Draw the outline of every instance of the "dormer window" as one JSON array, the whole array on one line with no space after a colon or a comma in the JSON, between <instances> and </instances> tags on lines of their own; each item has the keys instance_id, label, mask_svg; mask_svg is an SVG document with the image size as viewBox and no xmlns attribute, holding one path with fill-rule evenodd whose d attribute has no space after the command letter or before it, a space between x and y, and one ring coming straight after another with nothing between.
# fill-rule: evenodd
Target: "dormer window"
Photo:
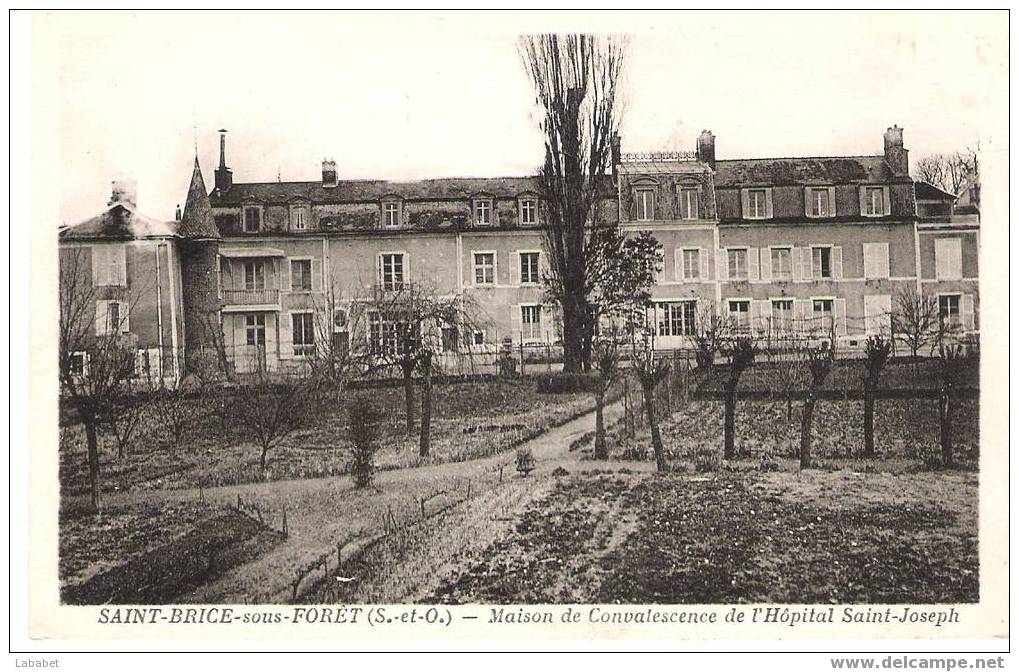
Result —
<instances>
[{"instance_id":1,"label":"dormer window","mask_svg":"<svg viewBox=\"0 0 1019 672\"><path fill-rule=\"evenodd\" d=\"M696 188L681 188L679 191L679 200L680 218L687 220L699 219L699 190Z\"/></svg>"},{"instance_id":2,"label":"dormer window","mask_svg":"<svg viewBox=\"0 0 1019 672\"><path fill-rule=\"evenodd\" d=\"M826 218L835 216L834 188L830 187L807 187L805 190L806 214L810 217L819 218Z\"/></svg>"},{"instance_id":3,"label":"dormer window","mask_svg":"<svg viewBox=\"0 0 1019 672\"><path fill-rule=\"evenodd\" d=\"M260 206L246 206L243 210L243 231L246 233L255 233L259 231L261 227L262 210Z\"/></svg>"},{"instance_id":4,"label":"dormer window","mask_svg":"<svg viewBox=\"0 0 1019 672\"><path fill-rule=\"evenodd\" d=\"M296 205L291 207L291 217L292 229L296 231L307 230L308 216L307 206L301 205Z\"/></svg>"},{"instance_id":5,"label":"dormer window","mask_svg":"<svg viewBox=\"0 0 1019 672\"><path fill-rule=\"evenodd\" d=\"M879 186L865 186L861 188L861 213L865 216L876 217L890 214L889 196L887 187Z\"/></svg>"},{"instance_id":6,"label":"dormer window","mask_svg":"<svg viewBox=\"0 0 1019 672\"><path fill-rule=\"evenodd\" d=\"M750 219L765 219L768 215L767 200L768 193L766 189L749 189L745 191L746 197L746 206L744 214L745 218Z\"/></svg>"},{"instance_id":7,"label":"dormer window","mask_svg":"<svg viewBox=\"0 0 1019 672\"><path fill-rule=\"evenodd\" d=\"M393 201L383 203L383 224L385 228L395 228L399 226L400 222L400 203Z\"/></svg>"},{"instance_id":8,"label":"dormer window","mask_svg":"<svg viewBox=\"0 0 1019 672\"><path fill-rule=\"evenodd\" d=\"M640 221L650 221L655 219L655 190L651 188L639 188L634 191L635 201L636 219Z\"/></svg>"},{"instance_id":9,"label":"dormer window","mask_svg":"<svg viewBox=\"0 0 1019 672\"><path fill-rule=\"evenodd\" d=\"M532 198L524 198L520 200L520 219L521 225L528 226L532 226L538 224L538 203L536 199Z\"/></svg>"},{"instance_id":10,"label":"dormer window","mask_svg":"<svg viewBox=\"0 0 1019 672\"><path fill-rule=\"evenodd\" d=\"M474 214L475 224L479 226L488 226L492 224L492 214L493 204L491 199L477 199L474 203Z\"/></svg>"}]
</instances>

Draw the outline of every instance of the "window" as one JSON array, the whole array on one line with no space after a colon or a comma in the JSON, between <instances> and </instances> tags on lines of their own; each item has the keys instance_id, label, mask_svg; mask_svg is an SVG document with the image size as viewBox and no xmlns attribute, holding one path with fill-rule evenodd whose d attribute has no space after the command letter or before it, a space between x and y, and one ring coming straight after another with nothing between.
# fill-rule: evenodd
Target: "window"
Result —
<instances>
[{"instance_id":1,"label":"window","mask_svg":"<svg viewBox=\"0 0 1019 672\"><path fill-rule=\"evenodd\" d=\"M250 314L245 316L246 345L264 348L266 342L266 326L264 314Z\"/></svg>"},{"instance_id":2,"label":"window","mask_svg":"<svg viewBox=\"0 0 1019 672\"><path fill-rule=\"evenodd\" d=\"M655 219L655 193L653 189L636 189L635 194L636 220L647 221Z\"/></svg>"},{"instance_id":3,"label":"window","mask_svg":"<svg viewBox=\"0 0 1019 672\"><path fill-rule=\"evenodd\" d=\"M962 278L961 238L936 238L935 243L935 269L936 279L943 280L957 280Z\"/></svg>"},{"instance_id":4,"label":"window","mask_svg":"<svg viewBox=\"0 0 1019 672\"><path fill-rule=\"evenodd\" d=\"M790 280L792 277L792 249L788 247L779 247L770 249L771 275L773 280Z\"/></svg>"},{"instance_id":5,"label":"window","mask_svg":"<svg viewBox=\"0 0 1019 672\"><path fill-rule=\"evenodd\" d=\"M315 350L315 339L313 313L292 313L292 333L293 351L295 356L312 355Z\"/></svg>"},{"instance_id":6,"label":"window","mask_svg":"<svg viewBox=\"0 0 1019 672\"><path fill-rule=\"evenodd\" d=\"M824 246L822 247L812 247L812 277L829 279L832 278L832 251L831 247Z\"/></svg>"},{"instance_id":7,"label":"window","mask_svg":"<svg viewBox=\"0 0 1019 672\"><path fill-rule=\"evenodd\" d=\"M261 291L265 289L265 280L264 263L261 261L248 261L244 263L244 286L247 291Z\"/></svg>"},{"instance_id":8,"label":"window","mask_svg":"<svg viewBox=\"0 0 1019 672\"><path fill-rule=\"evenodd\" d=\"M748 250L744 248L727 249L728 267L728 277L732 280L746 280L749 278L748 271Z\"/></svg>"},{"instance_id":9,"label":"window","mask_svg":"<svg viewBox=\"0 0 1019 672\"><path fill-rule=\"evenodd\" d=\"M404 253L382 253L379 257L379 282L384 290L390 291L402 289L405 281L404 266Z\"/></svg>"},{"instance_id":10,"label":"window","mask_svg":"<svg viewBox=\"0 0 1019 672\"><path fill-rule=\"evenodd\" d=\"M750 300L729 300L729 315L732 322L733 326L737 332L745 332L749 330L750 322Z\"/></svg>"},{"instance_id":11,"label":"window","mask_svg":"<svg viewBox=\"0 0 1019 672\"><path fill-rule=\"evenodd\" d=\"M815 329L826 332L830 331L833 325L834 307L834 299L813 299L812 304L814 320L813 325Z\"/></svg>"},{"instance_id":12,"label":"window","mask_svg":"<svg viewBox=\"0 0 1019 672\"><path fill-rule=\"evenodd\" d=\"M939 317L944 326L951 329L956 329L961 327L961 317L960 310L961 296L958 294L943 294L938 297Z\"/></svg>"},{"instance_id":13,"label":"window","mask_svg":"<svg viewBox=\"0 0 1019 672\"><path fill-rule=\"evenodd\" d=\"M129 317L127 304L114 300L100 300L96 302L95 329L97 336L111 335L129 332Z\"/></svg>"},{"instance_id":14,"label":"window","mask_svg":"<svg viewBox=\"0 0 1019 672\"><path fill-rule=\"evenodd\" d=\"M540 340L542 336L541 321L541 305L523 305L521 308L521 328L522 326L521 339L524 341L531 341Z\"/></svg>"},{"instance_id":15,"label":"window","mask_svg":"<svg viewBox=\"0 0 1019 672\"><path fill-rule=\"evenodd\" d=\"M864 304L865 330L867 334L891 334L892 295L864 295Z\"/></svg>"},{"instance_id":16,"label":"window","mask_svg":"<svg viewBox=\"0 0 1019 672\"><path fill-rule=\"evenodd\" d=\"M683 274L682 279L687 281L698 280L700 277L700 250L696 248L682 249Z\"/></svg>"},{"instance_id":17,"label":"window","mask_svg":"<svg viewBox=\"0 0 1019 672\"><path fill-rule=\"evenodd\" d=\"M885 214L885 191L883 187L863 187L863 214L867 216L881 216Z\"/></svg>"},{"instance_id":18,"label":"window","mask_svg":"<svg viewBox=\"0 0 1019 672\"><path fill-rule=\"evenodd\" d=\"M767 217L767 190L763 189L751 189L747 191L747 211L744 216L748 219L763 219Z\"/></svg>"},{"instance_id":19,"label":"window","mask_svg":"<svg viewBox=\"0 0 1019 672\"><path fill-rule=\"evenodd\" d=\"M485 226L492 224L492 201L489 199L480 199L475 201L474 209L475 221L476 225Z\"/></svg>"},{"instance_id":20,"label":"window","mask_svg":"<svg viewBox=\"0 0 1019 672\"><path fill-rule=\"evenodd\" d=\"M771 329L773 333L789 333L793 331L793 316L794 304L793 299L776 299L771 301Z\"/></svg>"},{"instance_id":21,"label":"window","mask_svg":"<svg viewBox=\"0 0 1019 672\"><path fill-rule=\"evenodd\" d=\"M291 260L291 291L312 291L312 260L296 260Z\"/></svg>"},{"instance_id":22,"label":"window","mask_svg":"<svg viewBox=\"0 0 1019 672\"><path fill-rule=\"evenodd\" d=\"M307 227L307 208L304 206L294 206L291 211L293 230L305 230Z\"/></svg>"},{"instance_id":23,"label":"window","mask_svg":"<svg viewBox=\"0 0 1019 672\"><path fill-rule=\"evenodd\" d=\"M520 252L520 270L521 284L534 285L540 283L539 260L539 252Z\"/></svg>"},{"instance_id":24,"label":"window","mask_svg":"<svg viewBox=\"0 0 1019 672\"><path fill-rule=\"evenodd\" d=\"M806 190L809 203L809 214L813 217L829 217L833 215L831 199L831 191L827 188L807 188Z\"/></svg>"},{"instance_id":25,"label":"window","mask_svg":"<svg viewBox=\"0 0 1019 672\"><path fill-rule=\"evenodd\" d=\"M520 220L522 225L533 225L537 224L538 218L538 207L536 199L523 199L520 203Z\"/></svg>"},{"instance_id":26,"label":"window","mask_svg":"<svg viewBox=\"0 0 1019 672\"><path fill-rule=\"evenodd\" d=\"M394 314L372 311L369 315L369 330L370 346L375 353L395 354L401 351L401 332L406 331L406 323L401 320Z\"/></svg>"},{"instance_id":27,"label":"window","mask_svg":"<svg viewBox=\"0 0 1019 672\"><path fill-rule=\"evenodd\" d=\"M472 334L472 338L471 342L473 346L479 346L484 345L485 341L485 332L482 330L474 330Z\"/></svg>"},{"instance_id":28,"label":"window","mask_svg":"<svg viewBox=\"0 0 1019 672\"><path fill-rule=\"evenodd\" d=\"M697 189L693 188L684 188L679 191L680 211L680 218L690 220L699 218L699 193Z\"/></svg>"},{"instance_id":29,"label":"window","mask_svg":"<svg viewBox=\"0 0 1019 672\"><path fill-rule=\"evenodd\" d=\"M696 324L696 301L683 301L679 302L663 302L655 304L659 336L691 336L695 334Z\"/></svg>"},{"instance_id":30,"label":"window","mask_svg":"<svg viewBox=\"0 0 1019 672\"><path fill-rule=\"evenodd\" d=\"M91 248L93 259L93 283L97 286L126 286L126 246L118 244L100 245Z\"/></svg>"},{"instance_id":31,"label":"window","mask_svg":"<svg viewBox=\"0 0 1019 672\"><path fill-rule=\"evenodd\" d=\"M81 377L86 374L87 353L80 351L78 352L73 352L70 357L69 367L71 376Z\"/></svg>"},{"instance_id":32,"label":"window","mask_svg":"<svg viewBox=\"0 0 1019 672\"><path fill-rule=\"evenodd\" d=\"M261 208L256 206L244 207L243 222L243 228L244 232L251 233L258 232L261 227Z\"/></svg>"},{"instance_id":33,"label":"window","mask_svg":"<svg viewBox=\"0 0 1019 672\"><path fill-rule=\"evenodd\" d=\"M494 285L496 275L495 262L496 256L495 252L473 252L474 264L474 281L476 285Z\"/></svg>"},{"instance_id":34,"label":"window","mask_svg":"<svg viewBox=\"0 0 1019 672\"><path fill-rule=\"evenodd\" d=\"M400 212L399 203L393 202L387 202L383 204L383 222L385 227L390 228L398 227L400 223Z\"/></svg>"}]
</instances>

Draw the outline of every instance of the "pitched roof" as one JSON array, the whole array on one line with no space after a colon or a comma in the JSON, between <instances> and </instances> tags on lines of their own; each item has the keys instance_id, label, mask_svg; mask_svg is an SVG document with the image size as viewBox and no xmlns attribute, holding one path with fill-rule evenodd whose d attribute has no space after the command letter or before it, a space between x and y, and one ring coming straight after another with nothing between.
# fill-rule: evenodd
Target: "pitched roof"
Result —
<instances>
[{"instance_id":1,"label":"pitched roof","mask_svg":"<svg viewBox=\"0 0 1019 672\"><path fill-rule=\"evenodd\" d=\"M952 194L926 182L915 181L915 196L917 200L924 200L955 201L957 197Z\"/></svg>"},{"instance_id":2,"label":"pitched roof","mask_svg":"<svg viewBox=\"0 0 1019 672\"><path fill-rule=\"evenodd\" d=\"M206 189L197 157L195 163L182 217L177 229L178 235L190 239L219 239L220 235L212 216L211 206Z\"/></svg>"},{"instance_id":3,"label":"pitched roof","mask_svg":"<svg viewBox=\"0 0 1019 672\"><path fill-rule=\"evenodd\" d=\"M721 160L716 162L716 185L720 187L737 186L747 184L786 185L826 183L890 182L893 176L883 156L850 156L846 157L810 157Z\"/></svg>"},{"instance_id":4,"label":"pitched roof","mask_svg":"<svg viewBox=\"0 0 1019 672\"><path fill-rule=\"evenodd\" d=\"M97 239L120 240L151 237L163 237L176 235L174 223L155 219L139 214L127 203L117 202L104 212L96 216L74 225L61 229L58 236L62 240L72 240Z\"/></svg>"}]
</instances>

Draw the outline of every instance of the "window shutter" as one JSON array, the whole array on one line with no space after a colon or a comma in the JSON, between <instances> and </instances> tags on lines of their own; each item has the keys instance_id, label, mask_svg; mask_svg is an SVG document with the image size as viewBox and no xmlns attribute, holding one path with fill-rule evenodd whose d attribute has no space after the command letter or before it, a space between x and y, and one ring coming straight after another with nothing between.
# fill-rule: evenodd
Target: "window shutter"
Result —
<instances>
[{"instance_id":1,"label":"window shutter","mask_svg":"<svg viewBox=\"0 0 1019 672\"><path fill-rule=\"evenodd\" d=\"M699 250L698 254L700 262L700 274L702 282L710 279L710 274L709 261L706 248L701 247Z\"/></svg>"},{"instance_id":2,"label":"window shutter","mask_svg":"<svg viewBox=\"0 0 1019 672\"><path fill-rule=\"evenodd\" d=\"M517 304L515 308L514 332L511 336L515 342L519 343L523 342L523 331L522 312L523 308L521 305Z\"/></svg>"},{"instance_id":3,"label":"window shutter","mask_svg":"<svg viewBox=\"0 0 1019 672\"><path fill-rule=\"evenodd\" d=\"M376 284L381 286L384 280L383 271L383 257L381 253L377 254L376 261L376 279L377 277Z\"/></svg>"},{"instance_id":4,"label":"window shutter","mask_svg":"<svg viewBox=\"0 0 1019 672\"><path fill-rule=\"evenodd\" d=\"M120 323L117 330L121 333L126 333L130 331L130 308L128 302L118 302L118 311Z\"/></svg>"},{"instance_id":5,"label":"window shutter","mask_svg":"<svg viewBox=\"0 0 1019 672\"><path fill-rule=\"evenodd\" d=\"M835 197L835 187L827 187L828 194L829 208L829 216L833 217L837 216L836 202Z\"/></svg>"},{"instance_id":6,"label":"window shutter","mask_svg":"<svg viewBox=\"0 0 1019 672\"><path fill-rule=\"evenodd\" d=\"M807 218L812 216L813 190L811 187L804 187L803 191L804 209L804 214Z\"/></svg>"},{"instance_id":7,"label":"window shutter","mask_svg":"<svg viewBox=\"0 0 1019 672\"><path fill-rule=\"evenodd\" d=\"M747 252L748 264L748 280L753 281L760 279L760 266L759 262L760 252L760 248L748 248Z\"/></svg>"},{"instance_id":8,"label":"window shutter","mask_svg":"<svg viewBox=\"0 0 1019 672\"><path fill-rule=\"evenodd\" d=\"M766 204L766 212L765 216L767 219L771 219L774 217L773 208L773 200L772 196L773 192L772 188L768 188L765 190Z\"/></svg>"},{"instance_id":9,"label":"window shutter","mask_svg":"<svg viewBox=\"0 0 1019 672\"><path fill-rule=\"evenodd\" d=\"M510 255L510 284L514 286L519 286L522 281L522 258L520 252L517 250L513 250Z\"/></svg>"},{"instance_id":10,"label":"window shutter","mask_svg":"<svg viewBox=\"0 0 1019 672\"><path fill-rule=\"evenodd\" d=\"M882 295L879 300L881 332L889 336L892 332L892 299L891 295Z\"/></svg>"},{"instance_id":11,"label":"window shutter","mask_svg":"<svg viewBox=\"0 0 1019 672\"><path fill-rule=\"evenodd\" d=\"M630 220L637 220L637 190L631 190L631 195Z\"/></svg>"},{"instance_id":12,"label":"window shutter","mask_svg":"<svg viewBox=\"0 0 1019 672\"><path fill-rule=\"evenodd\" d=\"M722 248L716 251L716 276L719 281L728 281L728 273L727 248Z\"/></svg>"},{"instance_id":13,"label":"window shutter","mask_svg":"<svg viewBox=\"0 0 1019 672\"><path fill-rule=\"evenodd\" d=\"M91 247L85 248L89 251L92 269L92 286L98 286L105 283L102 282L102 270L103 266L100 258L101 256L101 247L89 246Z\"/></svg>"},{"instance_id":14,"label":"window shutter","mask_svg":"<svg viewBox=\"0 0 1019 672\"><path fill-rule=\"evenodd\" d=\"M403 263L403 283L412 283L411 270L411 262L410 255L405 253L401 255Z\"/></svg>"},{"instance_id":15,"label":"window shutter","mask_svg":"<svg viewBox=\"0 0 1019 672\"><path fill-rule=\"evenodd\" d=\"M888 243L878 243L877 246L878 254L877 273L877 277L884 278L890 278L890 268L889 245Z\"/></svg>"},{"instance_id":16,"label":"window shutter","mask_svg":"<svg viewBox=\"0 0 1019 672\"><path fill-rule=\"evenodd\" d=\"M832 279L839 280L843 279L843 248L840 246L834 246L832 249Z\"/></svg>"},{"instance_id":17,"label":"window shutter","mask_svg":"<svg viewBox=\"0 0 1019 672\"><path fill-rule=\"evenodd\" d=\"M858 189L858 195L859 211L862 217L867 214L866 191L866 187L860 186Z\"/></svg>"},{"instance_id":18,"label":"window shutter","mask_svg":"<svg viewBox=\"0 0 1019 672\"><path fill-rule=\"evenodd\" d=\"M793 247L791 251L793 278L795 280L803 280L807 279L807 275L803 266L803 251L810 248Z\"/></svg>"},{"instance_id":19,"label":"window shutter","mask_svg":"<svg viewBox=\"0 0 1019 672\"><path fill-rule=\"evenodd\" d=\"M103 336L107 331L107 323L108 317L107 302L102 300L96 302L96 307L94 323L95 323L95 332L97 336Z\"/></svg>"},{"instance_id":20,"label":"window shutter","mask_svg":"<svg viewBox=\"0 0 1019 672\"><path fill-rule=\"evenodd\" d=\"M793 318L795 322L793 326L793 330L802 332L807 331L808 327L807 320L809 316L810 299L793 299Z\"/></svg>"},{"instance_id":21,"label":"window shutter","mask_svg":"<svg viewBox=\"0 0 1019 672\"><path fill-rule=\"evenodd\" d=\"M291 267L292 261L288 258L283 258L279 263L280 280L279 281L279 289L286 291L293 291Z\"/></svg>"},{"instance_id":22,"label":"window shutter","mask_svg":"<svg viewBox=\"0 0 1019 672\"><path fill-rule=\"evenodd\" d=\"M889 187L885 186L882 187L883 193L883 202L884 210L883 214L887 216L891 214L890 191Z\"/></svg>"},{"instance_id":23,"label":"window shutter","mask_svg":"<svg viewBox=\"0 0 1019 672\"><path fill-rule=\"evenodd\" d=\"M741 210L743 219L747 219L749 215L750 210L749 205L749 191L746 189L741 189Z\"/></svg>"},{"instance_id":24,"label":"window shutter","mask_svg":"<svg viewBox=\"0 0 1019 672\"><path fill-rule=\"evenodd\" d=\"M311 284L313 291L323 291L322 261L318 259L312 259L311 264L312 279Z\"/></svg>"},{"instance_id":25,"label":"window shutter","mask_svg":"<svg viewBox=\"0 0 1019 672\"><path fill-rule=\"evenodd\" d=\"M845 336L847 332L846 307L846 300L843 298L837 298L834 302L834 307L836 330L836 336Z\"/></svg>"},{"instance_id":26,"label":"window shutter","mask_svg":"<svg viewBox=\"0 0 1019 672\"><path fill-rule=\"evenodd\" d=\"M975 331L975 321L974 298L973 294L963 294L961 300L961 311L964 330L968 332Z\"/></svg>"},{"instance_id":27,"label":"window shutter","mask_svg":"<svg viewBox=\"0 0 1019 672\"><path fill-rule=\"evenodd\" d=\"M768 282L772 281L771 260L771 248L760 248L760 280Z\"/></svg>"},{"instance_id":28,"label":"window shutter","mask_svg":"<svg viewBox=\"0 0 1019 672\"><path fill-rule=\"evenodd\" d=\"M116 276L116 280L115 284L119 286L127 286L127 245L119 245L113 249L114 255L114 261Z\"/></svg>"},{"instance_id":29,"label":"window shutter","mask_svg":"<svg viewBox=\"0 0 1019 672\"><path fill-rule=\"evenodd\" d=\"M278 328L277 341L280 347L280 354L282 359L289 359L295 356L293 348L294 341L293 336L294 324L296 313L284 313L278 316L277 322ZM267 353L272 351L272 340L268 323L267 328L266 349Z\"/></svg>"},{"instance_id":30,"label":"window shutter","mask_svg":"<svg viewBox=\"0 0 1019 672\"><path fill-rule=\"evenodd\" d=\"M684 270L684 265L683 252L682 248L677 247L674 251L674 265L675 281L683 282L685 277Z\"/></svg>"},{"instance_id":31,"label":"window shutter","mask_svg":"<svg viewBox=\"0 0 1019 672\"><path fill-rule=\"evenodd\" d=\"M771 329L772 309L772 305L770 300L760 300L760 312L762 324L761 326L763 335L764 334L770 333Z\"/></svg>"},{"instance_id":32,"label":"window shutter","mask_svg":"<svg viewBox=\"0 0 1019 672\"><path fill-rule=\"evenodd\" d=\"M763 329L762 320L762 316L761 301L751 300L750 303L750 313L749 315L751 331L755 334L761 334Z\"/></svg>"}]
</instances>

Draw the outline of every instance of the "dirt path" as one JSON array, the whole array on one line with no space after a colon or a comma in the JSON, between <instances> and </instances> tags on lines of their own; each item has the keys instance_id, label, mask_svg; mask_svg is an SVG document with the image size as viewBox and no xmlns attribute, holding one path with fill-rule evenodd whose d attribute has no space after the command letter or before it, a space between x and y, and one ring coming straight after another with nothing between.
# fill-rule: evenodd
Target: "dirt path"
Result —
<instances>
[{"instance_id":1,"label":"dirt path","mask_svg":"<svg viewBox=\"0 0 1019 672\"><path fill-rule=\"evenodd\" d=\"M345 545L355 540L377 534L389 511L400 522L420 518L420 501L438 492L449 492L429 500L426 506L437 507L463 497L469 480L472 490L472 505L474 518L491 520L493 515L510 520L536 497L545 492L559 466L572 470L579 468L580 452L570 453L570 443L593 428L595 415L591 412L555 428L520 446L531 450L537 462L536 470L525 479L518 476L514 467L514 450L477 460L376 473L374 488L368 491L356 491L349 476L246 484L205 489L140 491L109 495L105 503L112 507L146 503L196 500L202 495L209 503L225 505L235 502L238 497L273 511L267 522L280 528L279 513L286 507L290 535L287 540L251 562L235 568L184 597L184 601L219 603L226 602L277 602L290 600L297 571L336 548L338 542ZM606 424L622 416L621 402L605 408ZM494 491L511 484L512 496L502 496Z\"/></svg>"}]
</instances>

